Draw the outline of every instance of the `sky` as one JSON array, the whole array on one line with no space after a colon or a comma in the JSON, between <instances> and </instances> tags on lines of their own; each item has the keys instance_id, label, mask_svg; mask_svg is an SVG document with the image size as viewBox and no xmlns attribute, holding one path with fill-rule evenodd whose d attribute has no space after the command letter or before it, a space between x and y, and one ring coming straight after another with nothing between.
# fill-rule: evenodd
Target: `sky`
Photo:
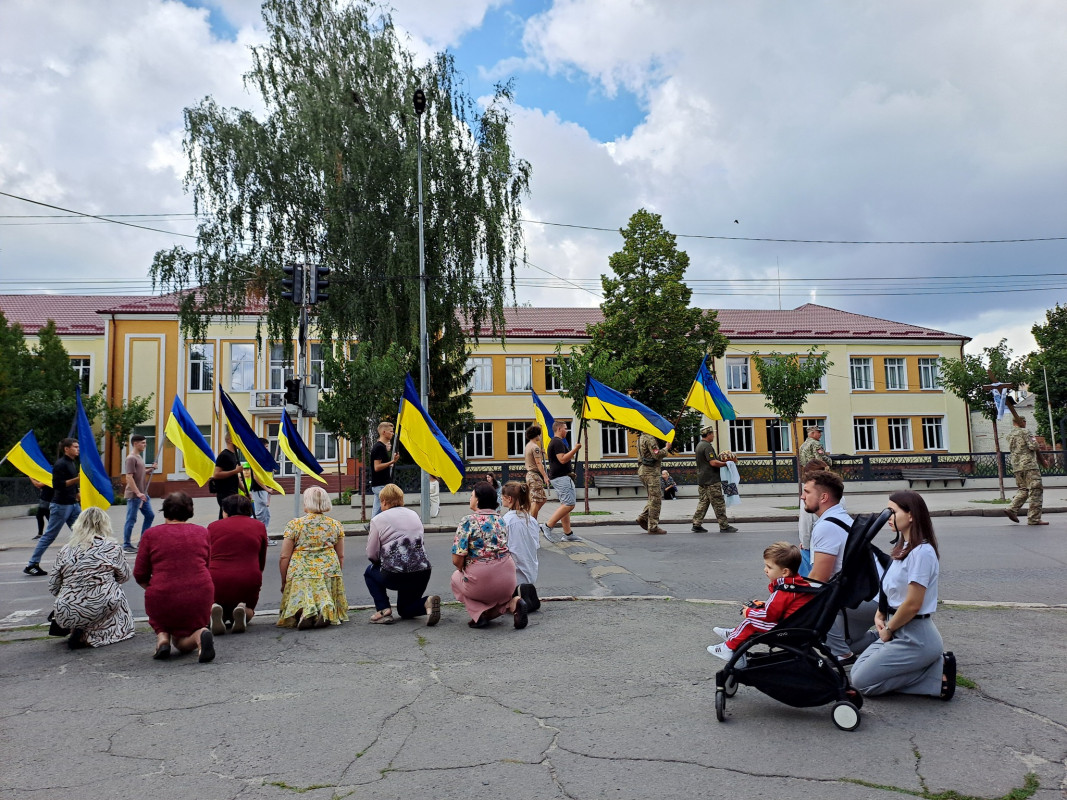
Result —
<instances>
[{"instance_id":1,"label":"sky","mask_svg":"<svg viewBox=\"0 0 1067 800\"><path fill-rule=\"evenodd\" d=\"M397 0L393 18L420 60L445 49L453 54L467 93L485 99L498 81L514 81L513 145L532 166L531 194L524 202L526 264L518 271L517 303L589 307L599 303L599 276L622 241L618 231L639 207L657 212L689 256L693 304L711 308L790 308L811 302L973 337L972 351L1006 338L1017 355L1034 349L1030 328L1067 297L1067 5L1059 0L961 0L884 2L720 0ZM162 233L93 220L57 218L55 210L0 195L0 292L144 293L153 253L193 239L192 198L184 191L183 109L210 95L221 105L258 109L241 80L264 29L255 3L243 0L0 0L0 192L65 208L159 229ZM1053 240L944 244L1007 239Z\"/></svg>"}]
</instances>

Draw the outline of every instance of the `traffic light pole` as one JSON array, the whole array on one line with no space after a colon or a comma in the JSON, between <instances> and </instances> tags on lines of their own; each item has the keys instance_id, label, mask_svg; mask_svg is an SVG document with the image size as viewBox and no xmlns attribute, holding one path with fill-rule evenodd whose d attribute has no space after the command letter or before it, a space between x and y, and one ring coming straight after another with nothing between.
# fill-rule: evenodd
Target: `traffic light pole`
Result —
<instances>
[{"instance_id":1,"label":"traffic light pole","mask_svg":"<svg viewBox=\"0 0 1067 800\"><path fill-rule=\"evenodd\" d=\"M429 365L427 308L426 301L427 277L425 268L424 221L422 167L422 146L421 127L422 113L425 107L425 97L421 89L415 94L415 109L417 113L417 154L419 238L419 285L420 307L420 401L427 414L429 414L428 394L429 386ZM429 475L425 470L421 470L421 519L424 525L430 521L430 494Z\"/></svg>"},{"instance_id":2,"label":"traffic light pole","mask_svg":"<svg viewBox=\"0 0 1067 800\"><path fill-rule=\"evenodd\" d=\"M299 290L300 294L300 312L298 338L298 359L297 364L301 390L307 385L307 371L308 363L306 351L308 317L307 302L307 283L309 270L305 268L301 276L303 280L301 287L294 287L294 291ZM297 518L303 514L301 491L301 469L294 469L294 514ZM298 402L297 407L296 430L301 433L301 422L303 414L302 402Z\"/></svg>"}]
</instances>

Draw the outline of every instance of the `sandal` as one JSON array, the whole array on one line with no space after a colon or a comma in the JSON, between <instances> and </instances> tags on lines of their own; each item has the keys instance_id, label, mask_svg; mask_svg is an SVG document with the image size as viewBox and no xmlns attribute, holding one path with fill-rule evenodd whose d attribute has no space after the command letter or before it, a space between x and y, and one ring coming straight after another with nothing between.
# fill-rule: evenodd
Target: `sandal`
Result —
<instances>
[{"instance_id":1,"label":"sandal","mask_svg":"<svg viewBox=\"0 0 1067 800\"><path fill-rule=\"evenodd\" d=\"M373 624L393 624L394 622L391 609L387 609L382 611L377 612L369 618L369 622Z\"/></svg>"},{"instance_id":2,"label":"sandal","mask_svg":"<svg viewBox=\"0 0 1067 800\"><path fill-rule=\"evenodd\" d=\"M943 654L943 675L941 687L940 698L944 701L948 701L952 699L954 695L956 687L957 666L955 657L953 652L948 651Z\"/></svg>"}]
</instances>

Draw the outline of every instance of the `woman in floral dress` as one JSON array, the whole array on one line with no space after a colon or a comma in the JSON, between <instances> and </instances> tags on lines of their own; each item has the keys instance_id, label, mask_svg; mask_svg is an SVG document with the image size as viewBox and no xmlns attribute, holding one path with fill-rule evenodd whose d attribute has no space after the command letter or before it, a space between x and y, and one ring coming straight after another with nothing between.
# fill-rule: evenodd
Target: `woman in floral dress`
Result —
<instances>
[{"instance_id":1,"label":"woman in floral dress","mask_svg":"<svg viewBox=\"0 0 1067 800\"><path fill-rule=\"evenodd\" d=\"M516 571L514 562L507 546L507 531L497 511L497 494L494 488L484 481L476 485L471 496L470 507L474 513L463 518L458 526L452 550L452 559L456 569L451 578L451 588L457 599L463 603L470 618L469 627L485 628L491 620L505 613L513 613L515 629L525 628L528 621L526 603L516 593Z\"/></svg>"},{"instance_id":2,"label":"woman in floral dress","mask_svg":"<svg viewBox=\"0 0 1067 800\"><path fill-rule=\"evenodd\" d=\"M342 576L344 533L341 524L326 515L332 508L329 496L321 487L313 486L302 493L305 516L290 521L285 529L279 564L283 587L278 627L296 627L301 630L338 624L348 620L347 610L348 606Z\"/></svg>"}]
</instances>

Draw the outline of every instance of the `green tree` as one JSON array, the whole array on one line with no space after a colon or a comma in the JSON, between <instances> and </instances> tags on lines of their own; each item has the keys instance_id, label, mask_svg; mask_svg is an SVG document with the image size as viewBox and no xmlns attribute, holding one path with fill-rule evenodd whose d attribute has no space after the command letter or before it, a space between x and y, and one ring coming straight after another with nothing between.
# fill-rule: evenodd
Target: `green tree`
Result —
<instances>
[{"instance_id":1,"label":"green tree","mask_svg":"<svg viewBox=\"0 0 1067 800\"><path fill-rule=\"evenodd\" d=\"M797 354L782 354L774 351L764 356L754 351L752 362L760 382L761 392L765 398L765 406L790 425L793 441L797 443L798 453L801 440L798 436L797 420L801 415L811 393L819 389L823 378L832 365L825 350L820 352L814 344L803 357Z\"/></svg>"},{"instance_id":2,"label":"green tree","mask_svg":"<svg viewBox=\"0 0 1067 800\"><path fill-rule=\"evenodd\" d=\"M104 428L111 438L113 443L120 448L124 447L133 433L135 428L148 420L153 415L149 405L154 395L150 393L147 397L136 396L128 400L124 400L116 405L106 405L103 410Z\"/></svg>"},{"instance_id":3,"label":"green tree","mask_svg":"<svg viewBox=\"0 0 1067 800\"><path fill-rule=\"evenodd\" d=\"M1032 331L1039 349L1025 358L1026 381L1030 389L1035 395L1035 417L1037 424L1037 433L1051 442L1054 434L1058 444L1067 446L1067 443L1061 442L1058 427L1053 430L1049 418L1049 404L1054 416L1053 425L1058 426L1067 412L1067 307L1057 304L1055 308L1047 310L1045 324L1034 324Z\"/></svg>"},{"instance_id":4,"label":"green tree","mask_svg":"<svg viewBox=\"0 0 1067 800\"><path fill-rule=\"evenodd\" d=\"M5 422L0 428L0 457L10 449L26 432L33 425L27 417L24 396L31 357L21 326L16 323L9 324L5 316L0 311L0 418ZM2 468L5 474L15 474L14 468L6 464ZM46 442L42 442L42 448L48 453Z\"/></svg>"},{"instance_id":5,"label":"green tree","mask_svg":"<svg viewBox=\"0 0 1067 800\"><path fill-rule=\"evenodd\" d=\"M419 65L397 32L389 15L366 0L266 0L263 5L267 41L252 49L253 63L245 84L261 98L264 113L222 108L210 97L185 112L185 148L190 164L185 182L202 220L195 249L178 247L157 253L152 268L153 280L172 290L187 290L180 304L183 329L196 339L205 335L209 313L233 319L251 298L263 300L269 337L287 342L296 326L297 307L280 297L283 264L295 262L332 268L330 298L316 307L321 338L366 341L379 356L394 342L417 353L419 310L417 168L417 131L422 124L428 326L456 349L437 365L456 365L464 348L460 317L476 330L501 328L504 303L522 247L521 198L528 192L530 166L512 153L510 138L510 85L499 85L484 108L460 88L463 80L445 53ZM413 112L412 99L416 86L425 90L426 110L420 118ZM443 398L437 372L431 372L432 395ZM445 429L453 422L439 413L435 419ZM439 379L455 383L456 371Z\"/></svg>"},{"instance_id":6,"label":"green tree","mask_svg":"<svg viewBox=\"0 0 1067 800\"><path fill-rule=\"evenodd\" d=\"M693 415L685 408L685 400L701 362L709 354L721 357L729 341L719 331L715 312L689 306L692 294L684 280L690 257L677 249L675 236L664 229L660 215L641 209L630 218L628 226L620 231L624 241L623 249L610 256L609 265L615 277L602 276L604 320L588 328L591 354L606 355L621 368L635 371L630 395L677 425L686 416Z\"/></svg>"},{"instance_id":7,"label":"green tree","mask_svg":"<svg viewBox=\"0 0 1067 800\"><path fill-rule=\"evenodd\" d=\"M986 391L983 387L994 382L1009 383L1021 383L1027 377L1019 362L1012 362L1012 352L1004 338L996 346L984 348L981 355L963 355L962 359L942 358L940 366L940 378L943 385L967 404L970 410L980 411L992 424L998 472L1000 499L1005 499L1003 467L997 422L997 411L990 391Z\"/></svg>"}]
</instances>

